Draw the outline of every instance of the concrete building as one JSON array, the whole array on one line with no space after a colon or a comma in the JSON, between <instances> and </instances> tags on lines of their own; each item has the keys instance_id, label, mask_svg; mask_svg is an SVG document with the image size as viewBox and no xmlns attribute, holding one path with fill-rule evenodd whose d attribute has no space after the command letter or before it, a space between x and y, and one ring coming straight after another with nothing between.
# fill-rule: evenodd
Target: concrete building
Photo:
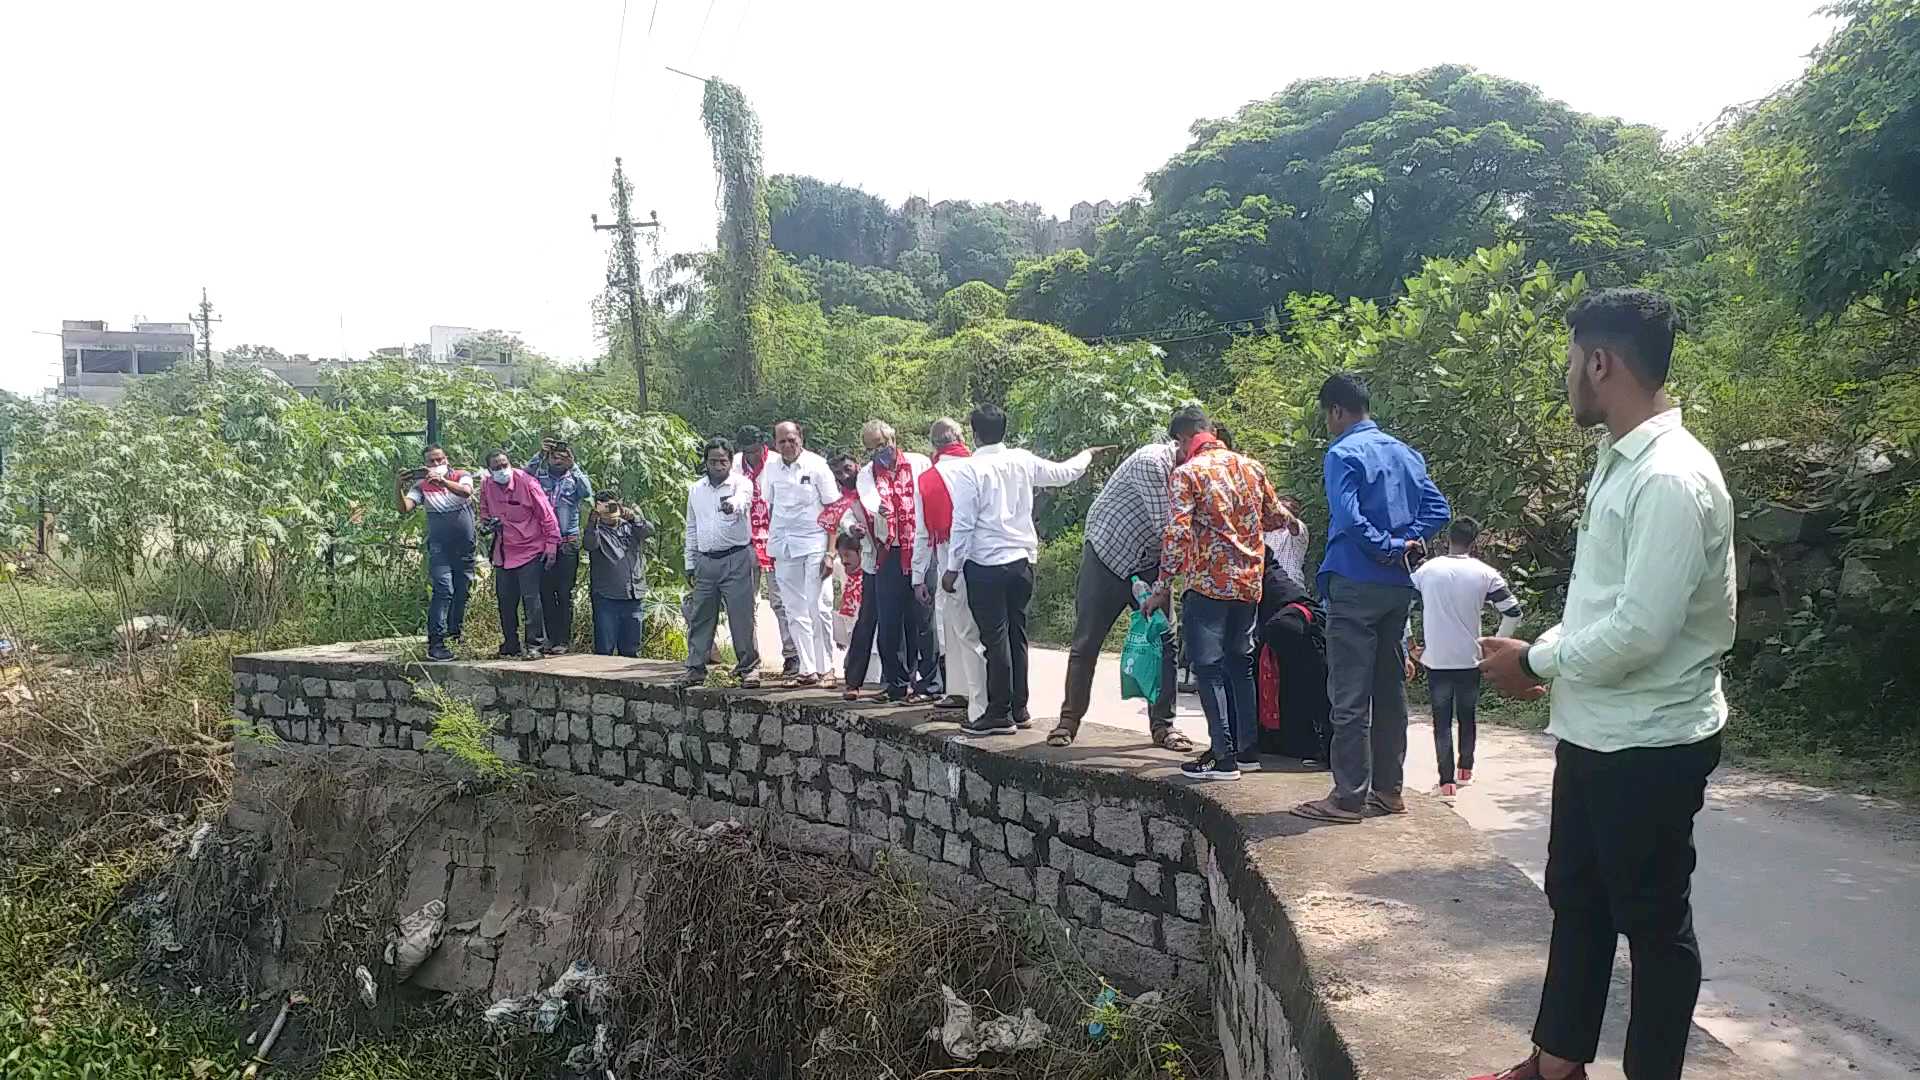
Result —
<instances>
[{"instance_id":1,"label":"concrete building","mask_svg":"<svg viewBox=\"0 0 1920 1080\"><path fill-rule=\"evenodd\" d=\"M184 322L136 322L132 330L109 330L104 320L63 320L61 337L63 362L59 393L103 403L118 401L132 378L162 372L194 359L195 340L191 325Z\"/></svg>"}]
</instances>

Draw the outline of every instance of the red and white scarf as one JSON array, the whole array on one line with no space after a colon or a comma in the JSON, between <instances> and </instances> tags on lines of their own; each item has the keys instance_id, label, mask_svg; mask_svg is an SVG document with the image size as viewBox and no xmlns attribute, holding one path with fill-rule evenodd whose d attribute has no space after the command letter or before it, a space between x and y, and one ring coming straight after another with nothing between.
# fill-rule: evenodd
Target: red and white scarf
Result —
<instances>
[{"instance_id":1,"label":"red and white scarf","mask_svg":"<svg viewBox=\"0 0 1920 1080\"><path fill-rule=\"evenodd\" d=\"M902 569L911 572L911 556L915 525L914 506L914 476L912 466L901 452L896 449L893 467L884 474L877 464L871 466L875 484L887 519L889 533L888 544L899 552Z\"/></svg>"},{"instance_id":2,"label":"red and white scarf","mask_svg":"<svg viewBox=\"0 0 1920 1080\"><path fill-rule=\"evenodd\" d=\"M773 564L767 545L770 532L770 503L761 494L760 478L769 457L763 453L759 467L752 466L743 452L740 458L741 473L752 483L753 495L750 507L750 535L758 563L763 571L771 569Z\"/></svg>"},{"instance_id":3,"label":"red and white scarf","mask_svg":"<svg viewBox=\"0 0 1920 1080\"><path fill-rule=\"evenodd\" d=\"M922 473L918 481L926 529L931 543L937 547L950 541L952 527L952 504L951 495L944 479L936 468L930 467ZM971 450L962 442L957 441L935 449L931 460L934 466L944 457L966 458L971 456Z\"/></svg>"}]
</instances>

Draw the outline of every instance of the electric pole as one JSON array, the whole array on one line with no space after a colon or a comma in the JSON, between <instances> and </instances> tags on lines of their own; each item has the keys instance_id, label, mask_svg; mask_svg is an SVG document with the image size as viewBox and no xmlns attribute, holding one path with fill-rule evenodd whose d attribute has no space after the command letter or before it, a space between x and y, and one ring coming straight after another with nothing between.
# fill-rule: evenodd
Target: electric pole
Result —
<instances>
[{"instance_id":1,"label":"electric pole","mask_svg":"<svg viewBox=\"0 0 1920 1080\"><path fill-rule=\"evenodd\" d=\"M211 324L223 320L213 315L213 309L204 286L197 314L190 314L189 322L197 327L199 338L199 350L200 356L205 365L208 378L212 379L214 374L211 341Z\"/></svg>"},{"instance_id":2,"label":"electric pole","mask_svg":"<svg viewBox=\"0 0 1920 1080\"><path fill-rule=\"evenodd\" d=\"M648 221L634 222L630 208L632 189L624 174L621 158L615 157L613 206L616 219L613 224L600 224L596 214L590 215L595 231L614 231L616 247L612 261L617 272L609 274L608 285L624 290L633 364L636 374L638 412L649 411L648 378L646 368L649 350L640 282L640 271L635 238L635 228L659 228L657 212L651 213Z\"/></svg>"}]
</instances>

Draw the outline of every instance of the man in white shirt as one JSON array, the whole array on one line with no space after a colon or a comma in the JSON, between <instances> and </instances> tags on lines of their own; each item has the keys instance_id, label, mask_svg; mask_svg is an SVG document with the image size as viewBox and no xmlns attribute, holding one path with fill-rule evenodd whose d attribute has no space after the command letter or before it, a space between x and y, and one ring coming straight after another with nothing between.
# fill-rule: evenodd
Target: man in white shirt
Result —
<instances>
[{"instance_id":1,"label":"man in white shirt","mask_svg":"<svg viewBox=\"0 0 1920 1080\"><path fill-rule=\"evenodd\" d=\"M912 576L920 602L935 609L944 667L946 696L938 707L967 708L967 719L977 722L986 709L986 660L978 629L967 603L964 578L956 578L952 593L931 583L946 570L954 520L953 493L958 474L971 467L971 454L956 420L942 417L931 426L929 435L934 451L931 468L917 481Z\"/></svg>"},{"instance_id":2,"label":"man in white shirt","mask_svg":"<svg viewBox=\"0 0 1920 1080\"><path fill-rule=\"evenodd\" d=\"M1689 899L1696 858L1692 831L1710 773L1718 766L1727 709L1719 665L1735 639L1735 589L1731 501L1714 456L1691 435L1665 392L1677 318L1667 297L1642 289L1608 289L1582 297L1569 309L1567 392L1576 424L1607 427L1580 520L1575 562L1561 623L1532 644L1504 637L1482 639L1481 671L1502 692L1532 699L1553 692L1549 733L1558 737L1545 887L1554 921L1532 1055L1493 1080L1580 1080L1595 1059L1619 934L1630 940L1633 990L1623 1067L1630 1080L1680 1078L1702 967Z\"/></svg>"},{"instance_id":3,"label":"man in white shirt","mask_svg":"<svg viewBox=\"0 0 1920 1080\"><path fill-rule=\"evenodd\" d=\"M861 437L870 459L857 476L857 491L868 518L876 524L873 535L875 600L877 604L877 636L883 685L876 700L917 703L938 700L942 694L938 654L930 608L920 603L914 572L919 511L917 500L918 480L931 465L926 455L900 450L894 427L878 418L865 424Z\"/></svg>"},{"instance_id":4,"label":"man in white shirt","mask_svg":"<svg viewBox=\"0 0 1920 1080\"><path fill-rule=\"evenodd\" d=\"M683 555L690 592L686 670L675 684L683 687L703 683L722 604L724 604L736 655L735 671L743 688L757 688L759 658L755 641L755 556L751 542L752 482L731 472L733 454L731 444L721 436L707 440L703 452L704 475L688 487Z\"/></svg>"},{"instance_id":5,"label":"man in white shirt","mask_svg":"<svg viewBox=\"0 0 1920 1080\"><path fill-rule=\"evenodd\" d=\"M1473 518L1461 516L1448 526L1448 554L1425 561L1412 575L1417 605L1422 611L1424 647L1411 649L1408 670L1416 659L1428 669L1440 795L1456 795L1456 784L1471 781L1477 737L1476 712L1481 686L1479 640L1482 635L1482 612L1490 604L1502 615L1496 635L1509 638L1524 617L1523 607L1498 571L1472 555L1481 527ZM1453 731L1456 716L1459 724L1459 756L1456 770Z\"/></svg>"},{"instance_id":6,"label":"man in white shirt","mask_svg":"<svg viewBox=\"0 0 1920 1080\"><path fill-rule=\"evenodd\" d=\"M771 557L767 551L770 510L758 481L770 456L768 436L764 430L752 425L743 425L736 434L733 472L744 476L755 485L756 495L752 513L752 536L757 558L755 590L760 593L764 584L782 645L783 675L790 677L798 673L798 660L780 591L773 586Z\"/></svg>"},{"instance_id":7,"label":"man in white shirt","mask_svg":"<svg viewBox=\"0 0 1920 1080\"><path fill-rule=\"evenodd\" d=\"M806 450L798 424L787 420L774 427L776 458L767 463L760 477L761 491L770 508L768 550L773 559L776 588L780 589L797 654L799 674L789 685L795 687L817 686L833 669L833 645L830 621L820 598L831 569L827 530L820 524L820 512L839 498L839 486L822 456Z\"/></svg>"},{"instance_id":8,"label":"man in white shirt","mask_svg":"<svg viewBox=\"0 0 1920 1080\"><path fill-rule=\"evenodd\" d=\"M983 404L972 410L969 419L977 446L969 469L954 476L952 538L941 586L951 594L965 577L968 605L977 624L985 654L987 707L979 719L962 725L971 734L1006 734L1029 724L1027 610L1033 587L1033 564L1038 552L1038 538L1032 519L1034 489L1064 486L1083 476L1096 450L1088 449L1065 462L1050 462L1027 451L1005 446L1008 417L997 405Z\"/></svg>"}]
</instances>

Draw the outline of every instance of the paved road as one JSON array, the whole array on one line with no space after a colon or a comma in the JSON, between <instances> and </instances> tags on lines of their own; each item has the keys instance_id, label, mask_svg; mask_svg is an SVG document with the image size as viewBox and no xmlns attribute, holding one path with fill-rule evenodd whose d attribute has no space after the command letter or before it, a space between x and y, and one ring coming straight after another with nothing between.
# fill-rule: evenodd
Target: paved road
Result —
<instances>
[{"instance_id":1,"label":"paved road","mask_svg":"<svg viewBox=\"0 0 1920 1080\"><path fill-rule=\"evenodd\" d=\"M1920 815L1884 800L1838 793L1723 767L1715 776L1697 829L1701 865L1695 879L1696 915L1708 976L1696 1020L1765 1076L1798 1079L1833 1074L1888 1080L1920 1077ZM1488 838L1495 850L1539 884L1543 879L1553 757L1552 739L1538 734L1483 727L1476 780L1454 800L1452 809ZM1119 698L1117 657L1107 656L1097 672L1090 721L1146 732L1144 704ZM1067 656L1059 649L1034 649L1032 661L1033 712L1042 725L1056 716ZM1430 728L1423 717L1410 734L1409 780L1425 785L1437 779ZM1624 1016L1610 1016L1599 1077L1616 1077ZM1183 695L1176 725L1197 741L1205 741L1205 723L1192 697ZM761 619L763 639L771 634L770 618ZM776 639L761 648L777 657Z\"/></svg>"}]
</instances>

